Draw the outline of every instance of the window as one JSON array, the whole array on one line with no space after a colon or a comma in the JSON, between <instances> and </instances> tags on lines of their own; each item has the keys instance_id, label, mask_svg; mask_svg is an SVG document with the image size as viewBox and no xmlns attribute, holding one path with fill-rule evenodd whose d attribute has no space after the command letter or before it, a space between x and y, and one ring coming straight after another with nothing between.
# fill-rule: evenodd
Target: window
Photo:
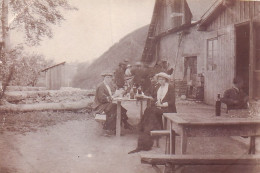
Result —
<instances>
[{"instance_id":1,"label":"window","mask_svg":"<svg viewBox=\"0 0 260 173\"><path fill-rule=\"evenodd\" d=\"M214 59L216 59L217 58L218 48L217 38L211 38L213 39L208 39L207 42L207 70L211 70L211 71L215 69L216 67L216 65L214 63Z\"/></svg>"}]
</instances>

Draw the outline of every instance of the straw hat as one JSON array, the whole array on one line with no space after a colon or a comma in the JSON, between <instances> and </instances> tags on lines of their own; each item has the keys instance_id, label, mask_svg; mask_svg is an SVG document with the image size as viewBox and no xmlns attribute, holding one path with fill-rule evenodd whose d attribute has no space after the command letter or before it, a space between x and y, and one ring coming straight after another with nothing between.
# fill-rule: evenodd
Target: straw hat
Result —
<instances>
[{"instance_id":1,"label":"straw hat","mask_svg":"<svg viewBox=\"0 0 260 173\"><path fill-rule=\"evenodd\" d=\"M100 75L104 77L107 76L112 76L114 75L110 72L104 72Z\"/></svg>"},{"instance_id":2,"label":"straw hat","mask_svg":"<svg viewBox=\"0 0 260 173\"><path fill-rule=\"evenodd\" d=\"M171 76L163 72L161 72L155 75L156 79L157 81L158 79L158 77L162 77L168 80L171 80Z\"/></svg>"},{"instance_id":3,"label":"straw hat","mask_svg":"<svg viewBox=\"0 0 260 173\"><path fill-rule=\"evenodd\" d=\"M142 66L142 63L139 61L134 64L137 66Z\"/></svg>"}]
</instances>

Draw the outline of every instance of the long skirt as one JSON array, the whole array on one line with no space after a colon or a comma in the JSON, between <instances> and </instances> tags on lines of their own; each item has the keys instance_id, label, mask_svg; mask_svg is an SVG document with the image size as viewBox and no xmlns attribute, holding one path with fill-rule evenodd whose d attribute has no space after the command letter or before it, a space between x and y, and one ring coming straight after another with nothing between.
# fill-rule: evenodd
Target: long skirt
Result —
<instances>
[{"instance_id":1,"label":"long skirt","mask_svg":"<svg viewBox=\"0 0 260 173\"><path fill-rule=\"evenodd\" d=\"M163 111L160 109L156 107L149 107L147 108L146 108L140 122L140 131L146 133L150 133L151 130L161 130L163 128L162 119Z\"/></svg>"}]
</instances>

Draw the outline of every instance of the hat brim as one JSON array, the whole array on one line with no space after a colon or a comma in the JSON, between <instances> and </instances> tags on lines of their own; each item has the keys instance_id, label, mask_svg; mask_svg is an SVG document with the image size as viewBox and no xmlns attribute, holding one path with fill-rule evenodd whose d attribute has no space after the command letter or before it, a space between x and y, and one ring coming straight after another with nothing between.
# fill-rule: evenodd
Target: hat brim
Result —
<instances>
[{"instance_id":1,"label":"hat brim","mask_svg":"<svg viewBox=\"0 0 260 173\"><path fill-rule=\"evenodd\" d=\"M160 77L164 78L168 80L171 80L171 76L165 73L159 73L155 75L157 81L158 79L158 77Z\"/></svg>"}]
</instances>

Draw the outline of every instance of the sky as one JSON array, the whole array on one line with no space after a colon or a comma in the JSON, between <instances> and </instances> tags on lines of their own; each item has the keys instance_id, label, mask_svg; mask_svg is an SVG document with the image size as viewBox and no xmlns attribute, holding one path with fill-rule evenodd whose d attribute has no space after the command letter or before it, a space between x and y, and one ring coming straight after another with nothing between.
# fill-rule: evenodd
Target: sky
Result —
<instances>
[{"instance_id":1,"label":"sky","mask_svg":"<svg viewBox=\"0 0 260 173\"><path fill-rule=\"evenodd\" d=\"M31 53L36 53L45 55L46 59L51 59L58 63L65 61L68 62L91 62L100 56L123 37L137 29L150 23L153 11L155 0L68 0L70 4L78 8L78 11L67 11L64 14L65 20L58 26L52 26L54 35L51 39L47 38L43 39L40 46L27 48L26 50ZM201 16L204 12L214 0L187 0L192 12L196 17ZM15 34L12 39L20 40Z\"/></svg>"},{"instance_id":2,"label":"sky","mask_svg":"<svg viewBox=\"0 0 260 173\"><path fill-rule=\"evenodd\" d=\"M129 33L141 27L150 23L154 4L154 0L70 0L70 4L77 7L79 11L67 11L64 15L67 21L63 21L59 26L52 27L54 36L51 40L47 38L42 41L40 46L27 48L27 51L43 54L45 55L46 59L52 59L57 63L65 61L68 62L91 62L100 56L111 47L111 46Z\"/></svg>"}]
</instances>

